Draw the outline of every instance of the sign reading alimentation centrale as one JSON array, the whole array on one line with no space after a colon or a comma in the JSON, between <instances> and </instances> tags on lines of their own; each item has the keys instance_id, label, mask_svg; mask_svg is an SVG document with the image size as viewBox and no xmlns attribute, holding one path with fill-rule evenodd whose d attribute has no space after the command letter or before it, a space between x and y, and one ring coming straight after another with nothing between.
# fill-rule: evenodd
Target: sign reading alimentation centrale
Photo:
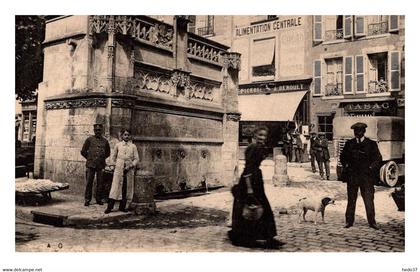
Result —
<instances>
[{"instance_id":1,"label":"sign reading alimentation centrale","mask_svg":"<svg viewBox=\"0 0 420 272\"><path fill-rule=\"evenodd\" d=\"M253 25L245 26L240 26L236 27L235 31L235 35L238 37L249 35L251 35L261 33L281 30L286 29L302 26L303 22L303 19L300 15L299 17L295 17L286 19L281 19L277 20Z\"/></svg>"}]
</instances>

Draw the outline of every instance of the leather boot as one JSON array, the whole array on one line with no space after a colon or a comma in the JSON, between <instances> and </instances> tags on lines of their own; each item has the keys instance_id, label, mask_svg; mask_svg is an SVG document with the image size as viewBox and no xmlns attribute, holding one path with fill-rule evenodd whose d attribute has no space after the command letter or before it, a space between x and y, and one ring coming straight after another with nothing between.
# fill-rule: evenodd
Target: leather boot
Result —
<instances>
[{"instance_id":1,"label":"leather boot","mask_svg":"<svg viewBox=\"0 0 420 272\"><path fill-rule=\"evenodd\" d=\"M110 213L114 207L115 201L115 200L110 198L108 201L107 209L103 212L106 214Z\"/></svg>"},{"instance_id":2,"label":"leather boot","mask_svg":"<svg viewBox=\"0 0 420 272\"><path fill-rule=\"evenodd\" d=\"M128 212L128 209L127 211L126 206L127 200L121 200L119 206L119 211L126 212Z\"/></svg>"}]
</instances>

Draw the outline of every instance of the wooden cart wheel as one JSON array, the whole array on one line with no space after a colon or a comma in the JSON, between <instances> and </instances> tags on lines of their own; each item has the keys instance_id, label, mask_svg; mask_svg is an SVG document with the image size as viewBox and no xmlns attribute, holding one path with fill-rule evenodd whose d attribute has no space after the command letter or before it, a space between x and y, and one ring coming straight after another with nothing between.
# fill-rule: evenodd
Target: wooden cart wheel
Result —
<instances>
[{"instance_id":1,"label":"wooden cart wheel","mask_svg":"<svg viewBox=\"0 0 420 272\"><path fill-rule=\"evenodd\" d=\"M380 172L380 178L383 183L391 187L393 187L397 184L398 180L399 173L398 166L394 161L389 161L381 167Z\"/></svg>"}]
</instances>

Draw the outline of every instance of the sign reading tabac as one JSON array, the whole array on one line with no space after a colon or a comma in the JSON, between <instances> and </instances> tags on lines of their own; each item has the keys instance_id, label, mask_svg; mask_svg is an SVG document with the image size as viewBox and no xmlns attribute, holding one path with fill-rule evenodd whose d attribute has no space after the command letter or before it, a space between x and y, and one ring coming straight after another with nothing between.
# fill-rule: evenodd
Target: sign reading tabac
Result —
<instances>
[{"instance_id":1,"label":"sign reading tabac","mask_svg":"<svg viewBox=\"0 0 420 272\"><path fill-rule=\"evenodd\" d=\"M261 33L276 31L284 29L288 29L297 27L302 26L303 20L301 16L287 19L283 19L267 22L262 23L248 26L240 27L236 27L235 32L235 36L239 37L256 34Z\"/></svg>"}]
</instances>

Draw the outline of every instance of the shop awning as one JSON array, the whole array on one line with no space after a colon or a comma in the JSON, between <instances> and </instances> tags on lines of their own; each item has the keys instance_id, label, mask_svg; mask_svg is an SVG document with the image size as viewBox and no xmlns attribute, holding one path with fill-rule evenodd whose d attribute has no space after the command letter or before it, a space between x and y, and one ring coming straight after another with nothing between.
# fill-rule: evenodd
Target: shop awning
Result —
<instances>
[{"instance_id":1,"label":"shop awning","mask_svg":"<svg viewBox=\"0 0 420 272\"><path fill-rule=\"evenodd\" d=\"M252 53L251 66L254 67L266 65L271 65L273 61L275 49L275 39L273 38L271 39L267 39L255 41L252 48Z\"/></svg>"},{"instance_id":2,"label":"shop awning","mask_svg":"<svg viewBox=\"0 0 420 272\"><path fill-rule=\"evenodd\" d=\"M268 95L242 95L238 97L239 106L239 110L241 113L241 121L292 121L300 103L307 91L299 91L295 92L275 93Z\"/></svg>"}]
</instances>

